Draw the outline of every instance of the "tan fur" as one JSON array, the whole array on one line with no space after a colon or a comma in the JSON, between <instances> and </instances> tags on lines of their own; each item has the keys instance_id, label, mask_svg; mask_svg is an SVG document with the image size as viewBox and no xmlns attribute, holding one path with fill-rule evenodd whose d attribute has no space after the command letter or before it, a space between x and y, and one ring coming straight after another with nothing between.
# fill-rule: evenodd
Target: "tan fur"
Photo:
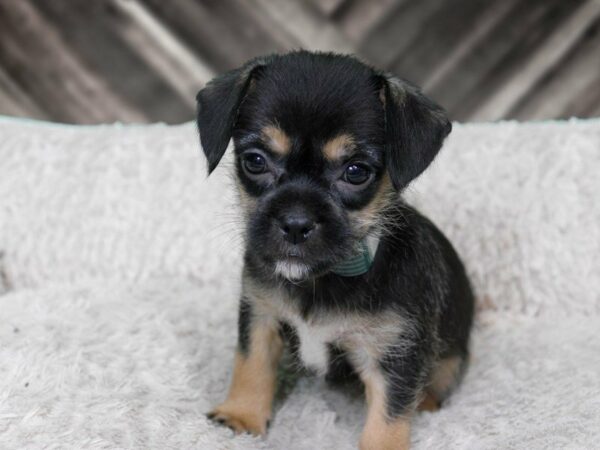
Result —
<instances>
[{"instance_id":1,"label":"tan fur","mask_svg":"<svg viewBox=\"0 0 600 450\"><path fill-rule=\"evenodd\" d=\"M439 410L440 406L439 400L433 395L429 392L426 392L424 396L421 400L417 408L419 411L423 411L434 412Z\"/></svg>"},{"instance_id":2,"label":"tan fur","mask_svg":"<svg viewBox=\"0 0 600 450\"><path fill-rule=\"evenodd\" d=\"M355 317L351 316L345 319L348 332L338 342L340 346L346 350L351 361L358 373L369 373L378 369L378 362L385 352L392 350L397 354L402 354L410 343L414 332L411 323L401 316L393 313L364 316L358 313ZM400 338L401 333L406 339ZM338 319L331 319L338 322Z\"/></svg>"},{"instance_id":3,"label":"tan fur","mask_svg":"<svg viewBox=\"0 0 600 450\"><path fill-rule=\"evenodd\" d=\"M428 385L425 390L417 408L420 411L426 411L433 412L440 409L442 400L446 397L452 389L457 384L461 369L462 359L456 356L440 360L432 372Z\"/></svg>"},{"instance_id":4,"label":"tan fur","mask_svg":"<svg viewBox=\"0 0 600 450\"><path fill-rule=\"evenodd\" d=\"M348 154L354 148L355 144L354 139L351 135L345 134L341 134L330 140L323 146L323 153L326 159L330 161L338 161Z\"/></svg>"},{"instance_id":5,"label":"tan fur","mask_svg":"<svg viewBox=\"0 0 600 450\"><path fill-rule=\"evenodd\" d=\"M439 361L430 378L430 381L427 390L433 397L439 401L446 397L448 391L452 389L456 383L461 369L462 359L457 356L453 356Z\"/></svg>"},{"instance_id":6,"label":"tan fur","mask_svg":"<svg viewBox=\"0 0 600 450\"><path fill-rule=\"evenodd\" d=\"M291 149L291 141L285 132L278 127L273 125L269 125L262 129L262 133L263 139L270 150L279 155L284 156L288 155Z\"/></svg>"},{"instance_id":7,"label":"tan fur","mask_svg":"<svg viewBox=\"0 0 600 450\"><path fill-rule=\"evenodd\" d=\"M239 197L239 202L242 209L245 215L247 220L249 215L251 211L255 210L257 202L256 198L253 197L248 194L240 181L238 177L235 177L235 183L237 187Z\"/></svg>"},{"instance_id":8,"label":"tan fur","mask_svg":"<svg viewBox=\"0 0 600 450\"><path fill-rule=\"evenodd\" d=\"M385 383L382 376L376 370L367 374L361 376L365 385L365 390L368 408L367 419L360 438L359 445L360 450L400 450L408 449L410 445L410 419L406 417L397 417L392 420L388 418L386 408Z\"/></svg>"},{"instance_id":9,"label":"tan fur","mask_svg":"<svg viewBox=\"0 0 600 450\"><path fill-rule=\"evenodd\" d=\"M381 180L377 191L370 202L366 206L359 210L350 212L349 216L357 233L361 235L365 233L371 228L378 223L381 212L383 210L390 204L391 196L395 192L389 175L385 173Z\"/></svg>"},{"instance_id":10,"label":"tan fur","mask_svg":"<svg viewBox=\"0 0 600 450\"><path fill-rule=\"evenodd\" d=\"M260 321L255 324L250 336L248 355L244 355L238 351L235 357L235 363L233 377L227 399L209 414L214 420L221 421L233 429L236 433L249 432L255 435L265 435L272 411L272 404L276 388L276 379L277 367L283 345L281 338L274 323Z\"/></svg>"},{"instance_id":11,"label":"tan fur","mask_svg":"<svg viewBox=\"0 0 600 450\"><path fill-rule=\"evenodd\" d=\"M258 283L244 271L242 277L243 293L252 301L254 308L254 314L267 320L271 320L275 321L279 318L285 316L284 311L293 311L293 304L283 289L265 287Z\"/></svg>"}]
</instances>

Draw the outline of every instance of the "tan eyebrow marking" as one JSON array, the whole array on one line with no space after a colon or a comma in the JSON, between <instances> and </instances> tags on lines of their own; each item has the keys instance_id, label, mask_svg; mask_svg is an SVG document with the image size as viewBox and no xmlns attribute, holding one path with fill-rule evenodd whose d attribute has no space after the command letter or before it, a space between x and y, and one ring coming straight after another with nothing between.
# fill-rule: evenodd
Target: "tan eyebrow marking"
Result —
<instances>
[{"instance_id":1,"label":"tan eyebrow marking","mask_svg":"<svg viewBox=\"0 0 600 450\"><path fill-rule=\"evenodd\" d=\"M278 127L273 125L268 125L262 129L262 134L266 145L274 152L279 155L284 156L290 153L291 146L291 141L287 134L282 130Z\"/></svg>"},{"instance_id":2,"label":"tan eyebrow marking","mask_svg":"<svg viewBox=\"0 0 600 450\"><path fill-rule=\"evenodd\" d=\"M354 138L350 135L346 134L341 134L325 143L323 147L323 153L326 159L331 161L335 161L340 159L345 156L354 148L355 144Z\"/></svg>"}]
</instances>

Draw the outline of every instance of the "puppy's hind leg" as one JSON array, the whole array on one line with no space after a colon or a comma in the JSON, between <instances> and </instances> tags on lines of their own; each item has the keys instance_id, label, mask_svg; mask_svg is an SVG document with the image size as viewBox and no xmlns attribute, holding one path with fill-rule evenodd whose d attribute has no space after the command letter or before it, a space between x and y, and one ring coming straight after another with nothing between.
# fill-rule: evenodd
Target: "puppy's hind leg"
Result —
<instances>
[{"instance_id":1,"label":"puppy's hind leg","mask_svg":"<svg viewBox=\"0 0 600 450\"><path fill-rule=\"evenodd\" d=\"M418 407L419 411L437 411L441 406L443 401L447 399L452 392L460 383L465 372L468 362L468 355L453 355L441 359L434 367L431 373L427 387L425 388L424 395Z\"/></svg>"},{"instance_id":2,"label":"puppy's hind leg","mask_svg":"<svg viewBox=\"0 0 600 450\"><path fill-rule=\"evenodd\" d=\"M389 415L388 396L385 378L377 371L366 374L360 374L365 386L365 391L368 409L366 422L360 439L359 446L360 450L407 450L410 445L410 419L411 413L403 415L394 415L393 417Z\"/></svg>"},{"instance_id":3,"label":"puppy's hind leg","mask_svg":"<svg viewBox=\"0 0 600 450\"><path fill-rule=\"evenodd\" d=\"M410 422L427 382L427 376L430 367L429 360L431 353L429 340L412 335L411 344L407 349L402 338L402 345L393 345L376 360L367 365L359 374L365 386L368 408L367 419L360 440L360 450L407 450L410 446ZM397 348L404 349L398 353Z\"/></svg>"}]
</instances>

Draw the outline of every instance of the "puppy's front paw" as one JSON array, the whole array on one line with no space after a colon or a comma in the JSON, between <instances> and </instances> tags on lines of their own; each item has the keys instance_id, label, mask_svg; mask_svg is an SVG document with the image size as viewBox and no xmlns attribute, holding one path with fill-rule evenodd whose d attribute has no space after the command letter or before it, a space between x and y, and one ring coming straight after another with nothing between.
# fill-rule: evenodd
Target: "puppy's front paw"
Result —
<instances>
[{"instance_id":1,"label":"puppy's front paw","mask_svg":"<svg viewBox=\"0 0 600 450\"><path fill-rule=\"evenodd\" d=\"M242 433L247 432L259 436L265 436L269 420L269 414L256 409L253 409L247 405L236 405L235 403L225 402L212 410L207 416L211 420L223 425L227 426L237 433Z\"/></svg>"}]
</instances>

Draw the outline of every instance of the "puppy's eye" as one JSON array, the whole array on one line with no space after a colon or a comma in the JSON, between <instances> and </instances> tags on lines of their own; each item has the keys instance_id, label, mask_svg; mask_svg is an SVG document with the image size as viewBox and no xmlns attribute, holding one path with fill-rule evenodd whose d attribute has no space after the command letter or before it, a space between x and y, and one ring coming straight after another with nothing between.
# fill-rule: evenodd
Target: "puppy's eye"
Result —
<instances>
[{"instance_id":1,"label":"puppy's eye","mask_svg":"<svg viewBox=\"0 0 600 450\"><path fill-rule=\"evenodd\" d=\"M371 170L366 166L358 163L354 163L349 165L346 169L342 177L344 181L351 184L358 185L362 184L369 180L371 176Z\"/></svg>"},{"instance_id":2,"label":"puppy's eye","mask_svg":"<svg viewBox=\"0 0 600 450\"><path fill-rule=\"evenodd\" d=\"M265 157L257 153L251 153L243 155L243 163L245 170L251 174L257 175L265 172L267 166L266 163Z\"/></svg>"}]
</instances>

